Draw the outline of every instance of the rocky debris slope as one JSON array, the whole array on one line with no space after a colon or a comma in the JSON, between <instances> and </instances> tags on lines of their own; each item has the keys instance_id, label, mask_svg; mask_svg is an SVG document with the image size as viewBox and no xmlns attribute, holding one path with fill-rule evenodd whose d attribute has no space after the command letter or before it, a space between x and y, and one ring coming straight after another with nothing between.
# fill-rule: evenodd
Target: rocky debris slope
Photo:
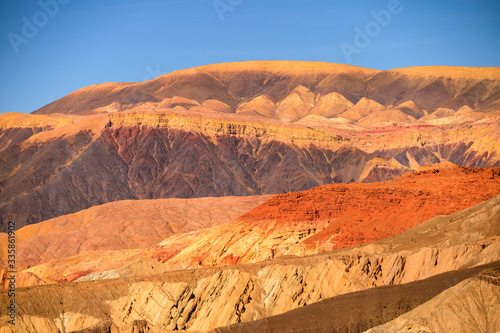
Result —
<instances>
[{"instance_id":1,"label":"rocky debris slope","mask_svg":"<svg viewBox=\"0 0 500 333\"><path fill-rule=\"evenodd\" d=\"M200 238L173 258L166 258L168 263L198 264L208 266L255 262L291 254L301 256L365 243L393 236L413 227L430 218L439 215L447 215L464 209L491 198L500 192L500 168L484 169L466 168L444 163L409 174L388 182L367 184L340 184L328 185L301 192L282 194L271 199L229 224L214 229L205 236Z\"/></svg>"},{"instance_id":2,"label":"rocky debris slope","mask_svg":"<svg viewBox=\"0 0 500 333\"><path fill-rule=\"evenodd\" d=\"M500 220L500 196L455 214L433 218L399 235L362 246L301 258L282 258L255 264L171 272L155 275L51 285L17 289L18 307L17 329L21 331L33 331L35 326L45 332L76 331L94 327L115 331L129 329L134 325L170 330L205 331L240 322L250 321L278 314L331 297L374 287L415 281L453 270L485 264L500 260L499 224ZM0 293L1 304L8 302L6 290ZM3 325L2 330L10 333L13 328ZM1 322L6 323L6 316L2 314Z\"/></svg>"}]
</instances>

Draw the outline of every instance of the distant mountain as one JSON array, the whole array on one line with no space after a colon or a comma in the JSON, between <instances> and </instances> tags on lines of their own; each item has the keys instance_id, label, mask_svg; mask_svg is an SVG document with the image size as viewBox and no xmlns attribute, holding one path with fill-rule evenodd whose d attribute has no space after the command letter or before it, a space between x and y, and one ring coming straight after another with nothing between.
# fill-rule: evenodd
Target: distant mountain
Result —
<instances>
[{"instance_id":1,"label":"distant mountain","mask_svg":"<svg viewBox=\"0 0 500 333\"><path fill-rule=\"evenodd\" d=\"M344 104L346 109L357 103L363 98L371 99L389 109L410 101L430 113L441 107L457 110L464 106L481 111L498 111L500 92L500 68L488 68L446 67L442 66L416 67L382 71L340 64L292 61L255 61L249 62L217 64L177 71L142 83L107 83L90 86L74 92L35 111L35 114L63 113L68 114L85 114L109 111L121 111L143 105L153 108L170 107L204 109L210 109L214 101L226 106L224 112L235 112L247 103L261 97L267 98L279 108L276 113L266 115L271 118L289 120L290 114L300 119L310 113L317 114L322 109L331 110L325 115L330 117L340 113L341 109L333 107L333 103ZM164 104L166 100L182 97L184 102ZM335 99L328 105L327 99ZM410 109L409 116L415 116Z\"/></svg>"},{"instance_id":2,"label":"distant mountain","mask_svg":"<svg viewBox=\"0 0 500 333\"><path fill-rule=\"evenodd\" d=\"M325 63L264 61L211 65L178 71L141 83L108 83L87 87L72 93L28 115L10 113L0 114L0 231L5 230L5 222L12 219L20 227L109 202L132 199L185 198L274 194L304 190L323 185L337 183L386 181L425 166L447 161L467 167L500 166L500 68L421 67L380 71L351 66Z\"/></svg>"}]
</instances>

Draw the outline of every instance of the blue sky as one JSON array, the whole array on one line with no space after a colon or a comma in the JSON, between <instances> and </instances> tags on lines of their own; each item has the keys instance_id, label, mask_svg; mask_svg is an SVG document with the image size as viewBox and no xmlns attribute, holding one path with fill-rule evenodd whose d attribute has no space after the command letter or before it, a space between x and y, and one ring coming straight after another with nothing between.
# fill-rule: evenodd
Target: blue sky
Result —
<instances>
[{"instance_id":1,"label":"blue sky","mask_svg":"<svg viewBox=\"0 0 500 333\"><path fill-rule=\"evenodd\" d=\"M172 71L206 64L250 60L300 60L344 63L378 69L430 65L471 66L500 66L500 0L382 0L166 0L162 1L100 0L4 0L0 17L0 88L1 112L31 112L73 91L88 85L106 82L120 82L141 81ZM380 14L378 23L373 13Z\"/></svg>"}]
</instances>

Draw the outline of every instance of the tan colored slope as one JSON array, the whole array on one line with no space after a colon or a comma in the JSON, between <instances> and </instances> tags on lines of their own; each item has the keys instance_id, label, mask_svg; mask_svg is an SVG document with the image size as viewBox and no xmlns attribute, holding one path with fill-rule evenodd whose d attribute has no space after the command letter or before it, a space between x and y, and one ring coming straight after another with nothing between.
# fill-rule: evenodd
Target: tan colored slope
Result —
<instances>
[{"instance_id":1,"label":"tan colored slope","mask_svg":"<svg viewBox=\"0 0 500 333\"><path fill-rule=\"evenodd\" d=\"M268 80L276 76L285 77L293 82L296 78L299 82L295 86L287 88L284 94L288 93L303 82L313 81L309 77L316 76L326 77L344 74L358 76L364 76L374 74L380 71L364 68L339 64L312 62L288 61L248 61L250 62L229 63L209 65L181 70L166 74L152 80L140 83L108 83L89 86L76 91L35 111L43 114L60 112L69 113L82 113L87 114L117 102L121 106L117 109L124 109L149 103L159 103L166 98L172 98L176 96L195 100L201 103L208 99L215 99L232 107L239 103L235 96L255 97L251 91L265 85Z\"/></svg>"},{"instance_id":2,"label":"tan colored slope","mask_svg":"<svg viewBox=\"0 0 500 333\"><path fill-rule=\"evenodd\" d=\"M158 128L164 128L177 129L188 132L200 133L207 136L214 137L221 135L227 135L251 138L258 138L266 142L274 141L308 147L312 143L316 145L335 148L348 144L348 140L338 133L321 129L311 128L297 123L285 123L281 121L272 119L263 119L259 117L243 114L209 114L201 112L185 112L173 110L159 113L155 112L136 112L132 110L122 113L109 115L109 121L112 126L148 126Z\"/></svg>"},{"instance_id":3,"label":"tan colored slope","mask_svg":"<svg viewBox=\"0 0 500 333\"><path fill-rule=\"evenodd\" d=\"M367 128L372 127L381 127L395 125L409 125L415 121L414 117L408 115L397 109L386 109L388 110L376 111L374 112L356 122L356 125Z\"/></svg>"},{"instance_id":4,"label":"tan colored slope","mask_svg":"<svg viewBox=\"0 0 500 333\"><path fill-rule=\"evenodd\" d=\"M366 73L375 73L380 71L371 69L349 65L323 62L295 61L247 61L243 62L234 62L201 66L196 68L196 69L214 73L248 71L258 71L289 74L294 75L316 73L314 72L331 73L361 72Z\"/></svg>"},{"instance_id":5,"label":"tan colored slope","mask_svg":"<svg viewBox=\"0 0 500 333\"><path fill-rule=\"evenodd\" d=\"M273 196L254 196L252 197L236 197L181 199L164 199L114 202L94 207L72 214L59 217L33 225L26 226L17 231L17 265L20 270L56 259L60 259L76 255L83 252L117 250L135 249L152 247L164 239L175 234L184 233L228 223L249 210ZM6 234L1 234L0 243L2 249L6 248ZM1 260L5 262L3 250Z\"/></svg>"},{"instance_id":6,"label":"tan colored slope","mask_svg":"<svg viewBox=\"0 0 500 333\"><path fill-rule=\"evenodd\" d=\"M314 107L311 111L311 114L319 115L326 118L332 118L342 113L353 106L353 103L340 94L335 92L322 96L317 96L317 102Z\"/></svg>"},{"instance_id":7,"label":"tan colored slope","mask_svg":"<svg viewBox=\"0 0 500 333\"><path fill-rule=\"evenodd\" d=\"M394 69L387 71L412 76L437 77L444 77L454 79L475 79L479 77L485 79L496 80L500 79L500 67L469 67L447 66L424 66L420 67L413 67Z\"/></svg>"},{"instance_id":8,"label":"tan colored slope","mask_svg":"<svg viewBox=\"0 0 500 333\"><path fill-rule=\"evenodd\" d=\"M403 102L395 107L394 108L404 113L405 114L410 116L416 119L420 119L421 117L425 116L426 113L421 109L421 107L411 100Z\"/></svg>"},{"instance_id":9,"label":"tan colored slope","mask_svg":"<svg viewBox=\"0 0 500 333\"><path fill-rule=\"evenodd\" d=\"M55 127L67 125L72 123L71 117L62 115L35 115L19 113L2 113L0 116L0 129L4 130L8 128L28 128L39 127L51 129L55 128Z\"/></svg>"},{"instance_id":10,"label":"tan colored slope","mask_svg":"<svg viewBox=\"0 0 500 333\"><path fill-rule=\"evenodd\" d=\"M426 279L403 284L384 286L346 294L327 299L277 315L254 321L235 324L215 329L211 333L248 332L276 333L293 331L322 333L341 332L359 332L394 320L391 324L379 326L369 332L390 332L389 326L395 322L397 317L413 309L426 302L432 303L441 292L453 287L455 292L461 292L453 286L467 279L475 280L479 276L480 280L489 269L500 272L500 261L472 268L452 271L436 275ZM488 331L486 330L468 329L452 324L455 328L443 332L460 332ZM478 309L474 309L469 314L479 318L483 312ZM422 327L407 324L408 331L414 331ZM450 323L449 318L439 317L442 323ZM494 332L495 323L489 328ZM432 313L432 309L427 309L428 311L425 315ZM462 318L457 318L457 322L463 322ZM491 297L493 293L488 293L486 297ZM459 297L466 297L461 293Z\"/></svg>"},{"instance_id":11,"label":"tan colored slope","mask_svg":"<svg viewBox=\"0 0 500 333\"><path fill-rule=\"evenodd\" d=\"M74 92L34 112L37 113L70 113L117 112L143 106L154 107L166 99L175 98L184 98L193 100L200 104L207 100L216 100L229 106L224 112L233 112L241 104L260 95L267 95L275 102L282 100L299 86L307 87L316 95L324 96L331 93L337 93L344 96L348 101L356 102L364 98L371 99L387 107L411 100L424 105L424 109L434 110L440 107L450 107L457 109L465 105L483 108L491 112L498 107L498 99L500 88L498 81L499 68L421 67L381 71L339 64L291 61L250 61L248 62L217 64L186 69L163 75L150 81L138 83L109 83L87 87ZM202 107L205 111L214 109ZM285 119L294 119L290 115Z\"/></svg>"},{"instance_id":12,"label":"tan colored slope","mask_svg":"<svg viewBox=\"0 0 500 333\"><path fill-rule=\"evenodd\" d=\"M136 83L118 83L110 82L108 83L96 84L82 88L67 95L57 101L57 103L51 103L41 109L47 108L51 111L47 112L38 112L43 114L58 113L72 113L73 110L84 110L93 109L97 106L103 106L111 104L112 100L109 100L109 103L104 103L94 104L90 98L97 100L102 99L108 100L108 96L112 96L123 91L121 90L139 85Z\"/></svg>"},{"instance_id":13,"label":"tan colored slope","mask_svg":"<svg viewBox=\"0 0 500 333\"><path fill-rule=\"evenodd\" d=\"M315 100L315 94L307 88L301 85L297 86L288 96L278 103L275 112L278 119L285 121L294 121L305 117L314 106Z\"/></svg>"},{"instance_id":14,"label":"tan colored slope","mask_svg":"<svg viewBox=\"0 0 500 333\"><path fill-rule=\"evenodd\" d=\"M481 156L489 156L495 159L490 152L495 152L494 156L500 156L500 118L473 124L455 124L444 126L434 126L430 125L410 126L405 127L397 126L392 126L384 128L380 128L364 129L358 132L355 137L351 137L351 144L369 153L389 151L408 151L429 150L434 152L444 160L448 160L455 154L462 154L462 149L475 152L476 157ZM468 158L464 156L460 160L465 162ZM455 161L456 164L464 162Z\"/></svg>"},{"instance_id":15,"label":"tan colored slope","mask_svg":"<svg viewBox=\"0 0 500 333\"><path fill-rule=\"evenodd\" d=\"M413 332L433 332L437 333L458 332L500 332L500 268L483 271L479 276L468 279L444 291L432 299L414 309L383 325L370 329L366 333Z\"/></svg>"},{"instance_id":16,"label":"tan colored slope","mask_svg":"<svg viewBox=\"0 0 500 333\"><path fill-rule=\"evenodd\" d=\"M361 118L365 117L374 112L383 110L385 107L377 102L367 98L363 97L354 105L345 112L340 114L339 117L345 118L354 121L360 120Z\"/></svg>"},{"instance_id":17,"label":"tan colored slope","mask_svg":"<svg viewBox=\"0 0 500 333\"><path fill-rule=\"evenodd\" d=\"M82 132L91 133L94 137L100 134L107 121L107 116L103 114L101 115L84 116L61 114L40 115L36 114L5 113L0 115L0 131L4 131L15 128L41 128L43 130L33 135L21 143L24 146L31 144L41 143L65 137L75 136Z\"/></svg>"},{"instance_id":18,"label":"tan colored slope","mask_svg":"<svg viewBox=\"0 0 500 333\"><path fill-rule=\"evenodd\" d=\"M73 331L99 327L103 330L126 331L134 322L149 328L192 331L205 331L239 322L250 321L278 314L331 297L377 286L409 282L465 267L480 265L499 260L500 196L456 214L434 218L421 224L418 228L380 242L304 258L289 257L252 265L240 265L232 267L170 272L157 275L22 288L17 290L18 310L17 330L27 331L36 326L46 332ZM11 332L3 312L0 321L4 332ZM7 291L1 291L0 303L7 303ZM414 243L415 234L426 232L426 237L417 237L418 243ZM403 244L405 248L397 249Z\"/></svg>"},{"instance_id":19,"label":"tan colored slope","mask_svg":"<svg viewBox=\"0 0 500 333\"><path fill-rule=\"evenodd\" d=\"M254 98L247 102L243 102L243 103L239 105L235 112L238 113L254 115L258 115L270 118L274 118L274 114L276 105L269 97L264 95L261 95Z\"/></svg>"},{"instance_id":20,"label":"tan colored slope","mask_svg":"<svg viewBox=\"0 0 500 333\"><path fill-rule=\"evenodd\" d=\"M333 132L337 131L344 133L347 131L351 131L351 133L355 131L359 131L365 128L363 128L354 124L346 118L338 117L330 118L326 118L319 115L311 114L295 122L297 124L304 125L313 128L322 129Z\"/></svg>"}]
</instances>

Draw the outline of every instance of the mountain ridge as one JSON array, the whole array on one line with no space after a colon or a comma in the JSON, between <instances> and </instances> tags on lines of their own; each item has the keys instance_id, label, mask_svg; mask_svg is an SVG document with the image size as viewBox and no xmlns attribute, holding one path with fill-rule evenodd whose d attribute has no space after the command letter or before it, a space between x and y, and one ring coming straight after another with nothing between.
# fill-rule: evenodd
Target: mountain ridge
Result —
<instances>
[{"instance_id":1,"label":"mountain ridge","mask_svg":"<svg viewBox=\"0 0 500 333\"><path fill-rule=\"evenodd\" d=\"M413 90L418 97L415 102L420 103L426 108L430 107L434 108L450 106L446 98L458 100L453 106L472 105L481 101L476 94L484 94L484 89L491 89L487 98L494 94L498 100L500 88L500 68L436 67L414 67L381 71L341 64L290 61L255 61L207 65L175 71L141 83L109 83L94 85L78 90L33 112L37 114L44 114L61 112L76 113L87 113L115 102L125 105L148 102L156 103L166 98L177 96L193 99L200 103L209 99L217 99L235 109L242 99L254 98L260 95L272 95L275 102L281 100L300 84L323 95L334 92L339 93L355 105L363 96L389 107L394 105L397 100L388 97L388 89L394 89L396 83L400 85L400 104L408 100L407 93L401 88ZM447 83L440 78L452 79L462 83L447 88ZM431 93L438 105L430 105L425 99ZM94 99L86 96L90 91ZM435 88L433 93L426 86ZM95 96L102 97L96 100Z\"/></svg>"}]
</instances>

